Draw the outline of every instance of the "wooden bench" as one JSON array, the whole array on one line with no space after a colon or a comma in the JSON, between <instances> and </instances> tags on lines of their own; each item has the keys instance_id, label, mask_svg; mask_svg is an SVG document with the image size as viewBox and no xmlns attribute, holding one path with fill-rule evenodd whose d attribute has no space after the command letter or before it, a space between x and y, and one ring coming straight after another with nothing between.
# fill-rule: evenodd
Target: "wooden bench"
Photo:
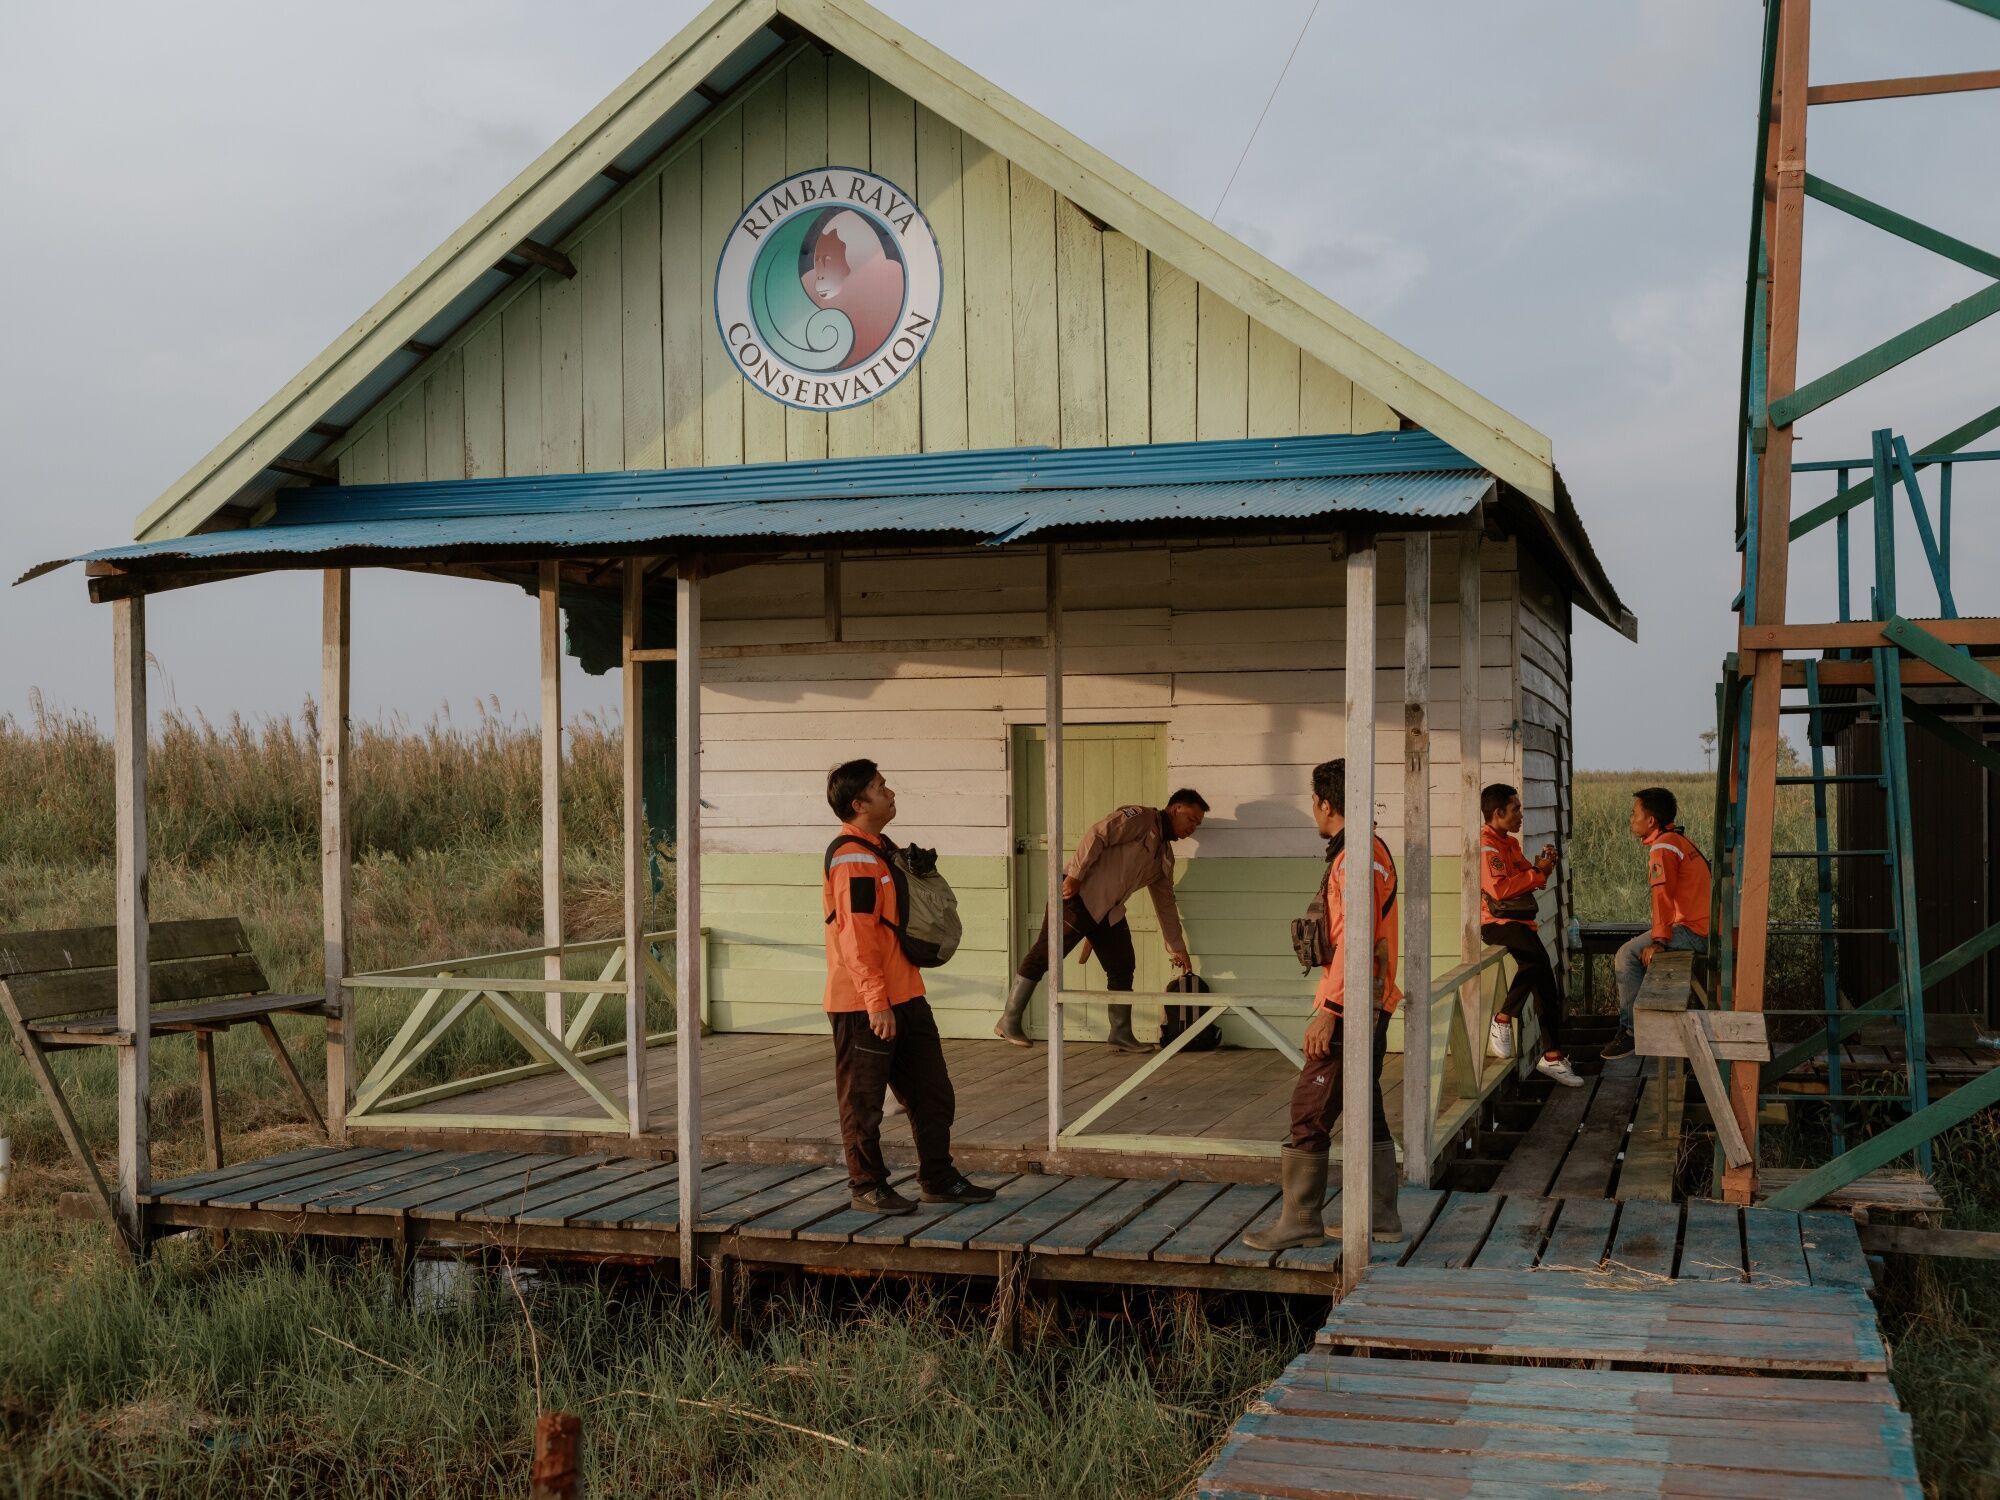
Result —
<instances>
[{"instance_id":1,"label":"wooden bench","mask_svg":"<svg viewBox=\"0 0 2000 1500\"><path fill-rule=\"evenodd\" d=\"M1649 966L1634 1005L1635 1052L1642 1057L1688 1060L1707 1104L1728 1164L1737 1168L1750 1162L1750 1148L1736 1121L1717 1066L1717 1060L1764 1062L1770 1058L1764 1015L1751 1013L1720 1012L1691 1008L1697 992L1697 955L1686 950L1659 953Z\"/></svg>"},{"instance_id":2,"label":"wooden bench","mask_svg":"<svg viewBox=\"0 0 2000 1500\"><path fill-rule=\"evenodd\" d=\"M274 995L237 918L155 922L149 927L150 1036L191 1033L195 1042L209 1168L221 1168L222 1153L213 1047L214 1034L248 1022L256 1024L313 1126L325 1134L322 1116L270 1019L277 1013L326 1014L323 995ZM104 926L0 935L0 1000L16 1044L45 1099L101 1213L115 1229L119 1226L112 1200L46 1056L67 1047L131 1045L132 1035L120 1028L116 1011L116 929Z\"/></svg>"}]
</instances>

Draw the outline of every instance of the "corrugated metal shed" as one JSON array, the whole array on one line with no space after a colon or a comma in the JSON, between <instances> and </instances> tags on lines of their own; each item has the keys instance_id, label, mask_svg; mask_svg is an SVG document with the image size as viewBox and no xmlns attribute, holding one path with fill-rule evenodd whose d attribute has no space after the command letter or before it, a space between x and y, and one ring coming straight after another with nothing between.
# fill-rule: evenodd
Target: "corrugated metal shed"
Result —
<instances>
[{"instance_id":1,"label":"corrugated metal shed","mask_svg":"<svg viewBox=\"0 0 2000 1500\"><path fill-rule=\"evenodd\" d=\"M1494 478L1432 435L1413 432L1060 451L1037 449L746 466L290 491L268 525L103 549L78 560L122 563L278 563L284 558L350 552L429 553L473 548L539 554L600 551L668 541L762 537L808 539L917 534L1000 545L1051 532L1109 532L1170 522L1302 522L1336 513L1437 520L1466 514L1496 490Z\"/></svg>"}]
</instances>

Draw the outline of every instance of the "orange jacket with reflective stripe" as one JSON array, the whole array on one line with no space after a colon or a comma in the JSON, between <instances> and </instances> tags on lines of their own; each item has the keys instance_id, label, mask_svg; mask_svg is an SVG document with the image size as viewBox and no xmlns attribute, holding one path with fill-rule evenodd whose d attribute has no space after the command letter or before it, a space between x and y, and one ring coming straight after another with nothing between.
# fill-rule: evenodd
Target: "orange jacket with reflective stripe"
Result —
<instances>
[{"instance_id":1,"label":"orange jacket with reflective stripe","mask_svg":"<svg viewBox=\"0 0 2000 1500\"><path fill-rule=\"evenodd\" d=\"M1538 930L1535 919L1502 917L1495 912L1492 904L1543 889L1548 878L1528 859L1518 839L1487 824L1482 830L1482 854L1481 877L1483 923L1517 922L1532 931Z\"/></svg>"},{"instance_id":2,"label":"orange jacket with reflective stripe","mask_svg":"<svg viewBox=\"0 0 2000 1500\"><path fill-rule=\"evenodd\" d=\"M1645 841L1649 852L1648 877L1651 901L1651 936L1658 942L1667 942L1676 924L1703 938L1709 934L1711 875L1707 860L1678 826L1658 830Z\"/></svg>"},{"instance_id":3,"label":"orange jacket with reflective stripe","mask_svg":"<svg viewBox=\"0 0 2000 1500\"><path fill-rule=\"evenodd\" d=\"M1378 1003L1384 1014L1393 1012L1402 997L1396 983L1399 954L1399 918L1397 910L1397 879L1394 861L1385 843L1378 836L1373 840L1374 980ZM1327 921L1334 949L1332 960L1326 965L1315 992L1315 1005L1341 1014L1344 995L1344 897L1346 853L1344 846L1329 863L1326 881Z\"/></svg>"},{"instance_id":4,"label":"orange jacket with reflective stripe","mask_svg":"<svg viewBox=\"0 0 2000 1500\"><path fill-rule=\"evenodd\" d=\"M891 924L901 920L894 880L885 861L870 848L848 841L832 851L822 884L827 969L824 1008L828 1013L885 1009L925 995L923 976L906 955ZM894 848L886 836L870 836L844 821L839 832L881 847Z\"/></svg>"}]
</instances>

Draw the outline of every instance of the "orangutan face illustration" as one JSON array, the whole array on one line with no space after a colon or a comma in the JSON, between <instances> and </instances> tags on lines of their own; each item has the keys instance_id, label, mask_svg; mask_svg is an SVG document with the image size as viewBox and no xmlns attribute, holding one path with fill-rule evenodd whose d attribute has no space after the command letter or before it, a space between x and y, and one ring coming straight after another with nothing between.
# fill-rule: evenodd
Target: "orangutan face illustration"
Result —
<instances>
[{"instance_id":1,"label":"orangutan face illustration","mask_svg":"<svg viewBox=\"0 0 2000 1500\"><path fill-rule=\"evenodd\" d=\"M855 367L873 358L890 337L903 308L905 282L904 269L898 258L890 254L875 226L855 210L845 209L831 213L815 230L805 246L811 261L801 270L800 283L815 306L842 314L854 331L851 350L839 368Z\"/></svg>"}]
</instances>

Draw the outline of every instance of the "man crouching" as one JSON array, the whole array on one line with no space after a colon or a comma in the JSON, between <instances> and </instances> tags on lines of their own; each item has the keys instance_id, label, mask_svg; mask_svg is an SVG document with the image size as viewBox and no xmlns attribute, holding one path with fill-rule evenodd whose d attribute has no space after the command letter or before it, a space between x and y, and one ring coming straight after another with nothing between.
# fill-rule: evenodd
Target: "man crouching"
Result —
<instances>
[{"instance_id":1,"label":"man crouching","mask_svg":"<svg viewBox=\"0 0 2000 1500\"><path fill-rule=\"evenodd\" d=\"M916 1205L892 1189L879 1138L886 1090L892 1090L908 1115L919 1158L918 1180L926 1203L975 1203L993 1200L996 1191L973 1183L955 1168L949 1147L956 1101L921 971L904 952L898 933L903 917L896 879L888 861L896 846L883 832L896 815L895 797L872 760L856 759L836 767L828 776L828 802L842 825L825 858L823 901L827 977L824 1001L834 1039L836 1094L852 1204L856 1210L895 1215L914 1213Z\"/></svg>"},{"instance_id":2,"label":"man crouching","mask_svg":"<svg viewBox=\"0 0 2000 1500\"><path fill-rule=\"evenodd\" d=\"M1320 1243L1326 1234L1322 1210L1328 1176L1330 1136L1343 1108L1343 1046L1369 1046L1373 1079L1371 1202L1371 1237L1389 1242L1401 1238L1396 1151L1384 1110L1381 1083L1389 1019L1401 995L1395 983L1398 952L1397 870L1386 844L1376 836L1361 878L1372 879L1373 932L1356 937L1372 945L1373 1002L1357 999L1353 1026L1343 1009L1345 956L1344 890L1351 863L1346 845L1344 759L1317 765L1312 775L1312 805L1317 830L1328 840L1326 877L1308 919L1323 922L1325 963L1303 1042L1305 1061L1292 1094L1290 1128L1281 1156L1282 1205L1274 1225L1245 1235L1244 1244L1262 1252Z\"/></svg>"}]
</instances>

